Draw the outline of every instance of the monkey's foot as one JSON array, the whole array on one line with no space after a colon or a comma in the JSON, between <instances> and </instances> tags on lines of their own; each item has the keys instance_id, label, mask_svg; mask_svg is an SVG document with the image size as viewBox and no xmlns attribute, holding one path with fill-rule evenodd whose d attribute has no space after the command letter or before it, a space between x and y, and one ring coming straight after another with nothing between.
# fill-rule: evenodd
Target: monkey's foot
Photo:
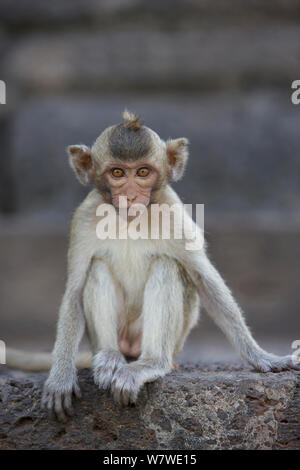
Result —
<instances>
[{"instance_id":1,"label":"monkey's foot","mask_svg":"<svg viewBox=\"0 0 300 470\"><path fill-rule=\"evenodd\" d=\"M268 372L272 371L274 372L278 372L290 369L300 370L300 363L298 359L290 355L284 356L278 356L268 353L263 354L254 361L251 361L252 365L258 370L262 372Z\"/></svg>"},{"instance_id":2,"label":"monkey's foot","mask_svg":"<svg viewBox=\"0 0 300 470\"><path fill-rule=\"evenodd\" d=\"M127 362L126 361L123 355L119 351L109 350L101 350L95 355L93 359L94 379L95 384L99 386L99 388L105 389L109 388L114 375L117 369Z\"/></svg>"},{"instance_id":3,"label":"monkey's foot","mask_svg":"<svg viewBox=\"0 0 300 470\"><path fill-rule=\"evenodd\" d=\"M132 364L127 364L117 370L111 384L111 390L114 400L121 405L135 404L137 400L139 392L146 382L151 382L165 375L165 371L159 368L153 366L131 363Z\"/></svg>"},{"instance_id":4,"label":"monkey's foot","mask_svg":"<svg viewBox=\"0 0 300 470\"><path fill-rule=\"evenodd\" d=\"M70 387L67 385L60 387L56 386L52 386L51 384L46 382L44 387L41 404L41 407L48 410L49 413L54 412L58 420L65 422L67 418L66 414L72 416L74 412L72 405L72 395L74 394L76 398L80 398L81 394L79 386L76 379L76 382Z\"/></svg>"}]
</instances>

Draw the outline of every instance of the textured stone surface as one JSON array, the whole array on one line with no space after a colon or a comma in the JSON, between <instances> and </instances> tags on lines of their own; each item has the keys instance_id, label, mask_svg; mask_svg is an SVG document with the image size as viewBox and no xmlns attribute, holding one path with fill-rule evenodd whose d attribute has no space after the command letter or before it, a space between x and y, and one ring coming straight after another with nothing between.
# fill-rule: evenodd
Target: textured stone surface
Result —
<instances>
[{"instance_id":1,"label":"textured stone surface","mask_svg":"<svg viewBox=\"0 0 300 470\"><path fill-rule=\"evenodd\" d=\"M164 138L186 136L190 141L190 158L185 176L175 187L186 203L204 203L210 213L214 210L298 210L300 201L299 175L300 169L299 148L299 108L291 104L289 92L257 92L225 94L221 93L206 97L198 94L193 96L176 94L162 95L132 95L96 96L92 98L59 98L30 100L19 109L11 127L12 142L11 146L12 164L18 210L42 210L73 211L76 204L80 202L87 191L78 182L69 167L65 147L70 144L83 143L90 145L105 127L121 121L121 113L126 106L140 114L145 122Z\"/></svg>"},{"instance_id":2,"label":"textured stone surface","mask_svg":"<svg viewBox=\"0 0 300 470\"><path fill-rule=\"evenodd\" d=\"M58 423L41 410L39 405L42 383L45 376L41 374L23 378L0 376L0 449L182 449L300 449L300 418L299 373L291 372L259 374L246 369L229 367L197 368L182 367L179 371L173 372L162 381L148 385L141 395L137 407L123 408L116 406L107 394L96 389L91 378L91 373L87 370L80 372L80 381L83 392L83 399L75 404L75 416L65 424Z\"/></svg>"}]
</instances>

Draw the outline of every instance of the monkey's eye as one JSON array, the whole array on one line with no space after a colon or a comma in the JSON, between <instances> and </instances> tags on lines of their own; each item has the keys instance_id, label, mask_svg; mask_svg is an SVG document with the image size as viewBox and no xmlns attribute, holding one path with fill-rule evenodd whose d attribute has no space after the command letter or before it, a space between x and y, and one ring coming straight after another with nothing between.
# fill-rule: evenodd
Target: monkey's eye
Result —
<instances>
[{"instance_id":1,"label":"monkey's eye","mask_svg":"<svg viewBox=\"0 0 300 470\"><path fill-rule=\"evenodd\" d=\"M124 176L124 172L123 170L118 168L115 168L111 170L111 173L114 177L119 178Z\"/></svg>"},{"instance_id":2,"label":"monkey's eye","mask_svg":"<svg viewBox=\"0 0 300 470\"><path fill-rule=\"evenodd\" d=\"M150 171L150 169L146 167L144 167L137 170L137 175L141 177L145 177L149 175Z\"/></svg>"}]
</instances>

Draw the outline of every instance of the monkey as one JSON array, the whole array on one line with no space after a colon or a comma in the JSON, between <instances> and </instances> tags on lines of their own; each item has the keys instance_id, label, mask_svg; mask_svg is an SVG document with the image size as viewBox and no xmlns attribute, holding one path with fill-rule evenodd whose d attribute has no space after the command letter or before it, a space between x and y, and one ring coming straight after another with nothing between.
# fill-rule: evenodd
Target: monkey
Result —
<instances>
[{"instance_id":1,"label":"monkey","mask_svg":"<svg viewBox=\"0 0 300 470\"><path fill-rule=\"evenodd\" d=\"M67 148L70 165L81 184L94 187L77 209L72 219L68 257L68 272L66 286L59 313L56 339L51 360L44 354L39 360L15 351L8 351L8 365L37 370L51 368L43 389L42 407L54 412L62 422L73 413L73 395L78 398L81 394L77 376L77 367L91 366L95 384L99 389L108 390L117 404L125 406L136 403L143 384L157 380L172 370L175 358L182 349L188 335L197 323L203 306L244 359L257 370L262 372L277 371L293 368L300 370L289 355L281 357L264 351L255 341L245 321L243 313L222 277L209 259L203 234L187 211L171 184L183 176L188 158L188 140L184 138L163 140L157 133L142 123L139 116L125 110L122 121L103 130L91 148L83 144L71 145ZM136 206L143 206L151 225L151 209L156 204L176 207L188 227L181 238L176 238L172 232L170 238L114 238L98 239L97 234L97 208L105 205L114 209L120 224L121 210L127 213ZM85 329L90 340L92 355L76 356ZM186 241L193 238L195 233L197 244L195 249L187 249Z\"/></svg>"}]
</instances>

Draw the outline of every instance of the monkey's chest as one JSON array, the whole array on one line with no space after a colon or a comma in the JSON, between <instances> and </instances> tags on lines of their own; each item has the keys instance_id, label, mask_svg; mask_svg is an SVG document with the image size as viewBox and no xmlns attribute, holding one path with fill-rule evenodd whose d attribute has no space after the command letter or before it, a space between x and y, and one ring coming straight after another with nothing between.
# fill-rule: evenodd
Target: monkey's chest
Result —
<instances>
[{"instance_id":1,"label":"monkey's chest","mask_svg":"<svg viewBox=\"0 0 300 470\"><path fill-rule=\"evenodd\" d=\"M109 264L112 273L121 288L124 299L125 315L129 321L133 321L139 317L142 311L144 291L151 263L153 256L157 251L155 244L149 243L145 240L112 240L103 246L104 255L106 260Z\"/></svg>"}]
</instances>

